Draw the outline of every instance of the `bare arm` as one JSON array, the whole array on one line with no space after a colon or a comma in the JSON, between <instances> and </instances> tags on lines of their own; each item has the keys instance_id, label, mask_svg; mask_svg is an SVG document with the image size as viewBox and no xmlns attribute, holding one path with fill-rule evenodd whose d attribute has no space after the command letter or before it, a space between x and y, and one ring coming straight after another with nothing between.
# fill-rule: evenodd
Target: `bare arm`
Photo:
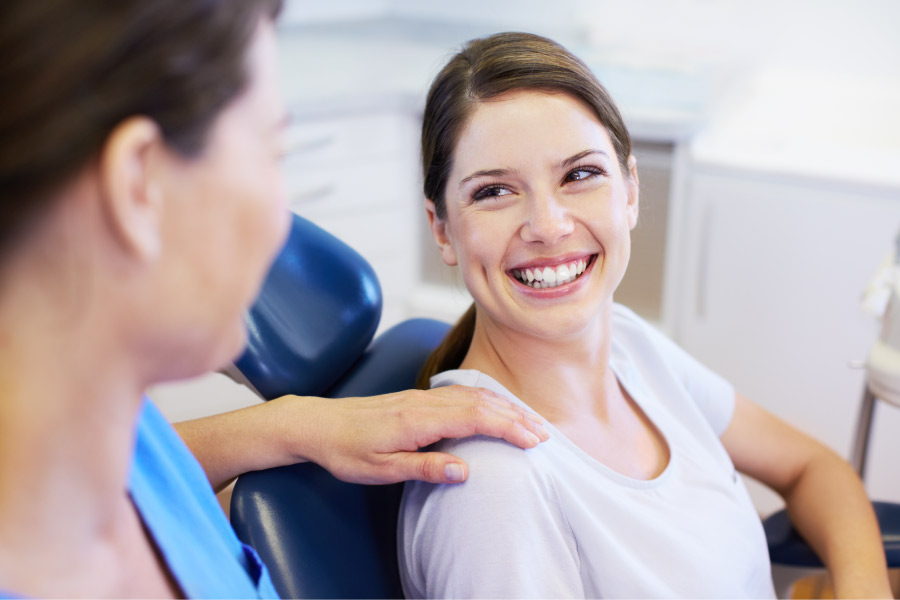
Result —
<instances>
[{"instance_id":1,"label":"bare arm","mask_svg":"<svg viewBox=\"0 0 900 600\"><path fill-rule=\"evenodd\" d=\"M861 482L848 463L834 452L738 394L732 422L721 438L737 469L771 487L785 499L788 512L795 527L822 559L831 575L837 597L891 597L881 535L869 500Z\"/></svg>"},{"instance_id":2,"label":"bare arm","mask_svg":"<svg viewBox=\"0 0 900 600\"><path fill-rule=\"evenodd\" d=\"M522 448L529 448L548 438L540 417L487 390L452 386L426 391L407 391L366 398L325 399L310 397L287 396L248 408L176 424L175 428L204 468L213 486L218 491L243 472L308 461L316 462L344 481L379 484L415 479L439 483L462 481L468 476L468 468L462 460L447 454L434 452L420 453L418 449L444 438L457 438L480 434L501 438Z\"/></svg>"}]
</instances>

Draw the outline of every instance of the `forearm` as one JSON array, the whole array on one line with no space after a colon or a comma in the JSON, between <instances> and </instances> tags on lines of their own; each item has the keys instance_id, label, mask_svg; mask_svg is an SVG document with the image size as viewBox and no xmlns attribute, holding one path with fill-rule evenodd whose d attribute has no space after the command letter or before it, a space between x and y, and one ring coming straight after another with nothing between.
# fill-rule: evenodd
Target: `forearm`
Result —
<instances>
[{"instance_id":1,"label":"forearm","mask_svg":"<svg viewBox=\"0 0 900 600\"><path fill-rule=\"evenodd\" d=\"M860 481L850 466L838 456L830 452L824 452L808 464L794 486L785 496L790 517L796 528L822 559L831 574L836 597L891 597L881 535L870 502Z\"/></svg>"},{"instance_id":2,"label":"forearm","mask_svg":"<svg viewBox=\"0 0 900 600\"><path fill-rule=\"evenodd\" d=\"M219 490L241 473L306 461L316 462L344 481L359 483L381 484L419 478L436 484L464 481L468 473L464 462L448 454L417 451L445 437L458 438L481 434L501 438L522 448L529 448L548 438L542 419L487 390L452 386L429 391L406 391L365 398L326 399L313 397L286 396L244 409L176 424L176 429L203 467L215 490Z\"/></svg>"},{"instance_id":3,"label":"forearm","mask_svg":"<svg viewBox=\"0 0 900 600\"><path fill-rule=\"evenodd\" d=\"M218 491L225 487L232 479L246 472L301 462L305 459L296 453L296 437L289 440L284 433L286 416L278 400L220 414L173 424L176 430L204 469L214 489ZM306 404L302 398L295 398L292 408L292 419L301 419ZM303 427L302 421L294 424L299 428Z\"/></svg>"}]
</instances>

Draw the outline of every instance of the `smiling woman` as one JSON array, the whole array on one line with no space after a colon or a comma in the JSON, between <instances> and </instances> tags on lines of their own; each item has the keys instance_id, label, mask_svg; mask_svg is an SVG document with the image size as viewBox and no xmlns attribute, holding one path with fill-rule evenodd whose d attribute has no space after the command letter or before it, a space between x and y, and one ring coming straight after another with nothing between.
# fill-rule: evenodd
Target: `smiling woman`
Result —
<instances>
[{"instance_id":1,"label":"smiling woman","mask_svg":"<svg viewBox=\"0 0 900 600\"><path fill-rule=\"evenodd\" d=\"M475 303L423 369L421 386L480 385L537 412L549 422L550 441L526 452L483 437L439 443L473 464L472 477L458 485L409 484L405 488L400 531L403 587L408 597L772 597L773 589L763 528L736 469L762 480L784 495L800 529L821 554L842 594L888 595L881 541L861 484L846 464L823 446L764 412L613 298L630 258L630 234L638 219L639 179L627 131L605 90L579 60L549 39L511 32L469 42L436 77L427 100L422 138L427 217L443 262L457 267ZM823 499L820 489L850 489L841 501Z\"/></svg>"},{"instance_id":2,"label":"smiling woman","mask_svg":"<svg viewBox=\"0 0 900 600\"><path fill-rule=\"evenodd\" d=\"M445 263L459 266L463 280L483 310L482 325L489 328L495 319L518 331L528 322L549 334L559 335L585 327L577 319L594 319L602 298L610 299L624 273L630 253L629 231L637 221L638 185L634 158L624 160L630 171L621 168L609 135L589 105L567 94L530 90L513 90L476 106L457 144L444 201L445 218L439 218L433 200L428 206L432 227ZM533 279L529 287L514 274L531 271Z\"/></svg>"}]
</instances>

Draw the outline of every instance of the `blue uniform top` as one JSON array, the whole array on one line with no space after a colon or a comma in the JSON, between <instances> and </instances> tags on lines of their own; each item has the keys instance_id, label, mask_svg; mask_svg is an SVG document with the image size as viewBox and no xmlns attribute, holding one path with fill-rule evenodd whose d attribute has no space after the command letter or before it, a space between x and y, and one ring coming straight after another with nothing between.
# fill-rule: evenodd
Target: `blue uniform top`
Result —
<instances>
[{"instance_id":1,"label":"blue uniform top","mask_svg":"<svg viewBox=\"0 0 900 600\"><path fill-rule=\"evenodd\" d=\"M221 509L202 468L174 430L154 405L148 400L144 404L137 423L136 447L130 477L130 494L137 509L176 581L187 598L278 598L277 593L266 568L255 551L240 542ZM0 589L0 598L14 598L18 596Z\"/></svg>"}]
</instances>

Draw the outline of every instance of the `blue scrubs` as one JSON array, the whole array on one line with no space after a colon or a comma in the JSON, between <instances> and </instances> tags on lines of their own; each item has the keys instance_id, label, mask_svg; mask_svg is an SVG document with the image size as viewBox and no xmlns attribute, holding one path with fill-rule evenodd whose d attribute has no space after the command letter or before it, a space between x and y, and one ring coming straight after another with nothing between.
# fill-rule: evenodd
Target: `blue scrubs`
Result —
<instances>
[{"instance_id":1,"label":"blue scrubs","mask_svg":"<svg viewBox=\"0 0 900 600\"><path fill-rule=\"evenodd\" d=\"M179 586L187 598L279 598L267 570L254 549L240 542L221 509L202 468L174 430L150 400L145 400L137 424L136 446L130 478L130 493L136 507ZM0 589L0 599L21 597Z\"/></svg>"},{"instance_id":2,"label":"blue scrubs","mask_svg":"<svg viewBox=\"0 0 900 600\"><path fill-rule=\"evenodd\" d=\"M266 567L254 550L240 542L222 511L202 468L174 430L154 405L147 399L137 424L137 441L130 482L130 490L133 501L183 593L189 598L278 598Z\"/></svg>"}]
</instances>

